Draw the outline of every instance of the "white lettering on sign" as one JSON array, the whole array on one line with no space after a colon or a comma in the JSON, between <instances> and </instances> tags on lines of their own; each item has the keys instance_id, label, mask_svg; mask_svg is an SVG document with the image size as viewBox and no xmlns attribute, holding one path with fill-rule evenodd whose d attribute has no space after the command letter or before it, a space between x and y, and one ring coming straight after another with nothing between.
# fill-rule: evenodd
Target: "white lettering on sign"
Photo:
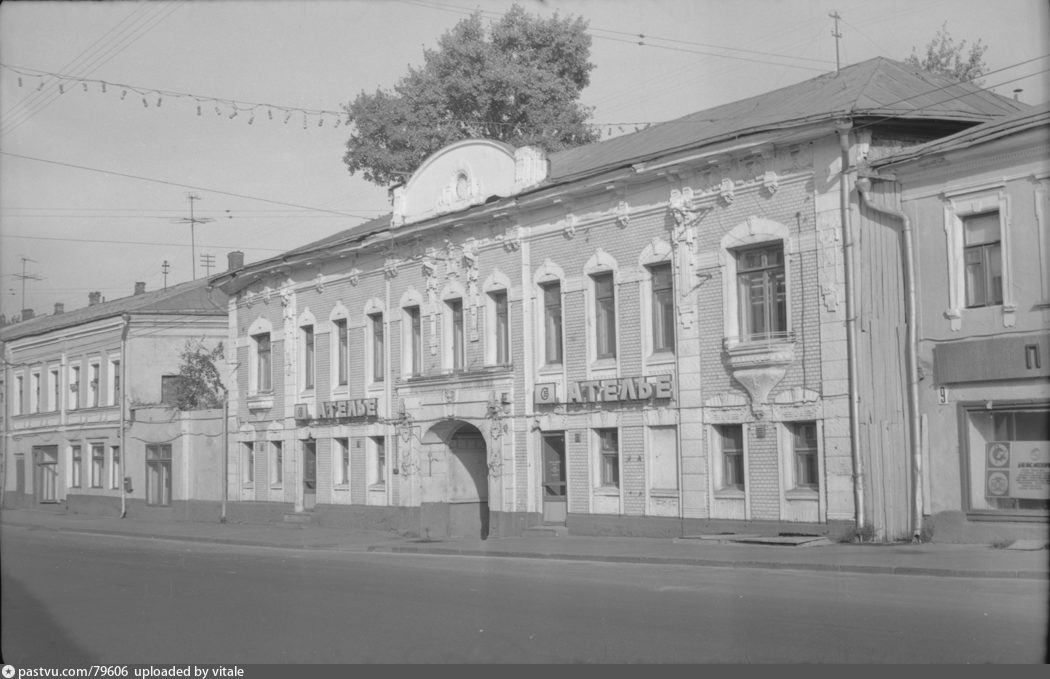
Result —
<instances>
[{"instance_id":1,"label":"white lettering on sign","mask_svg":"<svg viewBox=\"0 0 1050 679\"><path fill-rule=\"evenodd\" d=\"M1004 442L989 442L986 446L986 496L996 498L1009 498L1045 500L1050 499L1050 442L1042 441L1008 441Z\"/></svg>"},{"instance_id":2,"label":"white lettering on sign","mask_svg":"<svg viewBox=\"0 0 1050 679\"><path fill-rule=\"evenodd\" d=\"M670 399L674 397L674 381L672 375L659 375L648 377L635 377L600 380L592 380L570 383L567 390L566 403L572 404L593 403L611 403L641 401L653 399ZM558 403L554 384L537 384L534 401L538 404L553 404Z\"/></svg>"},{"instance_id":3,"label":"white lettering on sign","mask_svg":"<svg viewBox=\"0 0 1050 679\"><path fill-rule=\"evenodd\" d=\"M358 399L323 402L319 419L377 418L377 409L378 399L374 398Z\"/></svg>"}]
</instances>

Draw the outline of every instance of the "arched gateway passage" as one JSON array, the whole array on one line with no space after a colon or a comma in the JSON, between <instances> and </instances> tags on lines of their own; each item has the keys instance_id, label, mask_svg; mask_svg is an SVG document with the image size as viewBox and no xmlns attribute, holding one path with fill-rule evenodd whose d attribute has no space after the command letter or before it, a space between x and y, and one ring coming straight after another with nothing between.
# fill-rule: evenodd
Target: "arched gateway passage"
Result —
<instances>
[{"instance_id":1,"label":"arched gateway passage","mask_svg":"<svg viewBox=\"0 0 1050 679\"><path fill-rule=\"evenodd\" d=\"M473 425L458 420L434 425L424 438L426 461L422 471L421 535L429 538L452 537L487 537L489 525L487 444L481 432Z\"/></svg>"}]
</instances>

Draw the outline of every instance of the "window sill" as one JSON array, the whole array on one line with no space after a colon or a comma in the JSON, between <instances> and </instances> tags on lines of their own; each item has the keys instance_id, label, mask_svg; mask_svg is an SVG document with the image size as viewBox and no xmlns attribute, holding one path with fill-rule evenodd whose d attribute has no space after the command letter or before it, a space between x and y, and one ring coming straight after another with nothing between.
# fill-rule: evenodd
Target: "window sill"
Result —
<instances>
[{"instance_id":1,"label":"window sill","mask_svg":"<svg viewBox=\"0 0 1050 679\"><path fill-rule=\"evenodd\" d=\"M739 500L741 501L745 499L745 493L743 489L735 488L723 488L715 491L714 495L716 499L725 500Z\"/></svg>"},{"instance_id":2,"label":"window sill","mask_svg":"<svg viewBox=\"0 0 1050 679\"><path fill-rule=\"evenodd\" d=\"M676 356L673 351L667 350L655 352L646 357L645 362L647 365L668 364L674 363Z\"/></svg>"},{"instance_id":3,"label":"window sill","mask_svg":"<svg viewBox=\"0 0 1050 679\"><path fill-rule=\"evenodd\" d=\"M544 364L538 368L538 373L542 375L547 374L562 374L564 371L564 364L560 363L550 363L548 364Z\"/></svg>"},{"instance_id":4,"label":"window sill","mask_svg":"<svg viewBox=\"0 0 1050 679\"><path fill-rule=\"evenodd\" d=\"M796 488L785 491L785 498L790 501L803 501L816 502L819 498L819 494L816 489L806 488Z\"/></svg>"},{"instance_id":5,"label":"window sill","mask_svg":"<svg viewBox=\"0 0 1050 679\"><path fill-rule=\"evenodd\" d=\"M247 408L251 410L271 409L274 404L274 398L272 394L254 394L247 397Z\"/></svg>"},{"instance_id":6,"label":"window sill","mask_svg":"<svg viewBox=\"0 0 1050 679\"><path fill-rule=\"evenodd\" d=\"M1044 510L996 510L970 511L966 513L966 518L971 521L990 522L1002 521L1007 522L1046 523L1050 520L1050 515Z\"/></svg>"},{"instance_id":7,"label":"window sill","mask_svg":"<svg viewBox=\"0 0 1050 679\"><path fill-rule=\"evenodd\" d=\"M619 487L611 486L600 486L594 488L594 494L601 496L618 497L620 493Z\"/></svg>"},{"instance_id":8,"label":"window sill","mask_svg":"<svg viewBox=\"0 0 1050 679\"><path fill-rule=\"evenodd\" d=\"M283 485L272 485L271 487L270 485L270 490L283 490Z\"/></svg>"},{"instance_id":9,"label":"window sill","mask_svg":"<svg viewBox=\"0 0 1050 679\"><path fill-rule=\"evenodd\" d=\"M649 493L652 498L679 498L679 491L676 489L650 489Z\"/></svg>"},{"instance_id":10,"label":"window sill","mask_svg":"<svg viewBox=\"0 0 1050 679\"><path fill-rule=\"evenodd\" d=\"M348 484L338 484L333 487L333 492L349 492L350 489Z\"/></svg>"}]
</instances>

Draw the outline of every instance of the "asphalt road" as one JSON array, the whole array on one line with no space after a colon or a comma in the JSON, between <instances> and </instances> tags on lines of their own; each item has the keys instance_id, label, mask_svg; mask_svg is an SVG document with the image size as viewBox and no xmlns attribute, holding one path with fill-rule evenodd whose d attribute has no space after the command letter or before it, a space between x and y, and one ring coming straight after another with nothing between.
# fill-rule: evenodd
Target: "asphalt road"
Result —
<instances>
[{"instance_id":1,"label":"asphalt road","mask_svg":"<svg viewBox=\"0 0 1050 679\"><path fill-rule=\"evenodd\" d=\"M1048 582L821 573L514 559L287 550L97 536L6 526L0 534L0 572L2 576L0 634L4 661L17 666L146 663L555 663L934 662L1041 663L1047 661Z\"/></svg>"}]
</instances>

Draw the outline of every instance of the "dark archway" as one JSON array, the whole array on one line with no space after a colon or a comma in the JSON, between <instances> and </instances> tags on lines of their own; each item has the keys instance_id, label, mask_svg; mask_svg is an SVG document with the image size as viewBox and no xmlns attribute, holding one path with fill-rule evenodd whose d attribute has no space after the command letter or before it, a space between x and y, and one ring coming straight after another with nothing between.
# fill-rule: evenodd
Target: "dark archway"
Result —
<instances>
[{"instance_id":1,"label":"dark archway","mask_svg":"<svg viewBox=\"0 0 1050 679\"><path fill-rule=\"evenodd\" d=\"M421 535L428 538L454 537L487 538L489 529L489 512L488 445L481 431L473 425L462 421L446 421L434 425L424 438L428 460L433 461L422 478Z\"/></svg>"}]
</instances>

